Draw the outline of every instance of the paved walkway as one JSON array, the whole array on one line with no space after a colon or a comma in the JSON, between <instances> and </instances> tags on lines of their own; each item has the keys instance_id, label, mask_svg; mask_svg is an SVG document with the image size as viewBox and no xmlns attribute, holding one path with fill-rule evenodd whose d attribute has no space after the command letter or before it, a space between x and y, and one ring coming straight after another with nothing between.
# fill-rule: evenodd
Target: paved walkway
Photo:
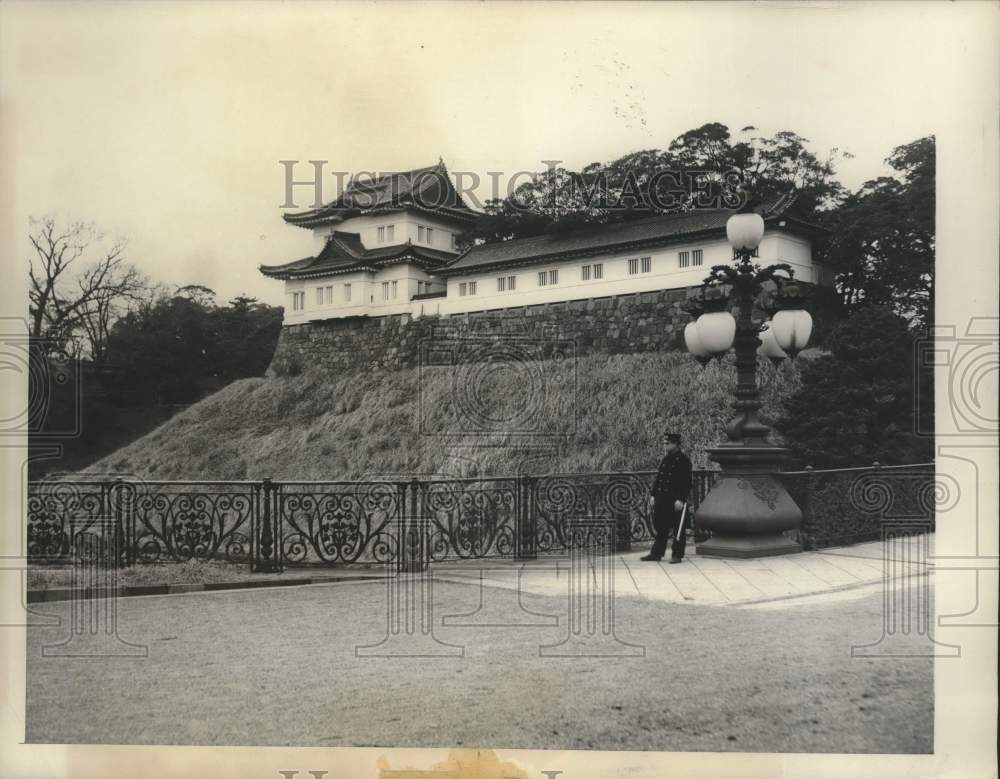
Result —
<instances>
[{"instance_id":1,"label":"paved walkway","mask_svg":"<svg viewBox=\"0 0 1000 779\"><path fill-rule=\"evenodd\" d=\"M745 560L712 558L691 554L680 564L640 561L647 549L614 556L614 585L616 596L713 606L773 604L794 605L800 597L815 602L817 596L840 600L846 591L857 589L867 594L871 589L882 586L886 565L883 556L883 541L788 555ZM567 560L550 558L525 563L506 560L440 563L433 566L436 579L470 583L479 580L483 585L541 595L565 595L569 581L570 564ZM908 560L891 561L891 574L898 577L929 574L932 566L924 562L915 562L912 554ZM933 535L926 539L929 554L933 554Z\"/></svg>"}]
</instances>

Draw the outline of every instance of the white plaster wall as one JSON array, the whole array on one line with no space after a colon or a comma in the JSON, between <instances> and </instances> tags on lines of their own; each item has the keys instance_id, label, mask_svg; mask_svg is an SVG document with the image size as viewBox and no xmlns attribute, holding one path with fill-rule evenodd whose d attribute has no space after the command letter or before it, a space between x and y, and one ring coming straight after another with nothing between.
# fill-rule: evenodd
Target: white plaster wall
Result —
<instances>
[{"instance_id":1,"label":"white plaster wall","mask_svg":"<svg viewBox=\"0 0 1000 779\"><path fill-rule=\"evenodd\" d=\"M299 324L318 319L358 316L378 316L412 312L411 299L418 292L418 281L431 282L437 290L445 285L417 266L399 262L375 273L360 272L307 279L285 281L284 325ZM396 297L383 301L382 283L387 281L391 285L394 280L397 284ZM293 296L295 292L305 292L305 308L298 311L293 310ZM326 303L326 286L333 286L333 303ZM317 304L316 288L324 288L323 304ZM346 301L344 284L351 284L351 301Z\"/></svg>"},{"instance_id":2,"label":"white plaster wall","mask_svg":"<svg viewBox=\"0 0 1000 779\"><path fill-rule=\"evenodd\" d=\"M317 252L321 250L327 239L328 235L334 231L358 233L365 248L370 249L405 243L409 240L415 245L427 246L442 251L454 251L451 236L461 234L462 224L445 218L435 217L414 211L406 211L354 217L335 225L325 225L314 229L313 233ZM393 240L378 241L378 227L394 225ZM420 225L433 228L434 232L432 242L418 240Z\"/></svg>"},{"instance_id":3,"label":"white plaster wall","mask_svg":"<svg viewBox=\"0 0 1000 779\"><path fill-rule=\"evenodd\" d=\"M732 262L732 249L725 240L690 242L638 252L617 252L484 273L470 273L445 279L435 279L416 266L405 264L392 265L376 274L368 273L286 282L285 324L295 324L316 319L364 315L373 316L407 313L416 316L444 315L677 288L700 285L713 266ZM768 230L759 246L759 262L763 265L787 261L795 270L796 278L809 282L815 282L809 241L777 230ZM417 292L417 281L435 281L435 289L447 288L447 297L422 301L410 301ZM679 252L703 250L703 265L685 268L679 267ZM334 302L320 306L315 305L315 287L334 285ZM583 281L580 267L602 262L604 269L603 279ZM651 272L628 274L628 259L651 257ZM555 285L538 286L537 273L559 269L559 282ZM398 280L397 298L382 301L381 282ZM496 279L501 276L517 276L516 289L498 293ZM292 311L292 291L306 291L305 310L297 312ZM477 295L458 296L459 283L477 281ZM352 283L352 302L348 305L343 299L344 282Z\"/></svg>"},{"instance_id":4,"label":"white plaster wall","mask_svg":"<svg viewBox=\"0 0 1000 779\"><path fill-rule=\"evenodd\" d=\"M734 259L732 249L726 240L687 242L645 251L616 252L603 255L533 265L486 273L472 273L448 278L447 298L440 302L440 314L449 314L547 303L701 285L713 265L728 264ZM809 282L813 281L810 242L780 231L768 230L758 249L760 265L787 262L794 268L796 278ZM679 253L685 251L691 253L696 249L703 250L703 263L699 266L679 267ZM651 271L647 273L628 274L628 259L651 257ZM603 279L583 281L580 267L602 262L604 266ZM559 269L559 282L555 285L538 286L537 273L543 270ZM497 278L502 276L517 276L515 291L497 292ZM459 283L477 281L477 295L459 297Z\"/></svg>"},{"instance_id":5,"label":"white plaster wall","mask_svg":"<svg viewBox=\"0 0 1000 779\"><path fill-rule=\"evenodd\" d=\"M816 283L819 279L814 275L811 251L811 244L806 240L797 236L778 231L768 231L762 241L759 253L763 264L782 262L790 264L795 272L795 278L805 282Z\"/></svg>"},{"instance_id":6,"label":"white plaster wall","mask_svg":"<svg viewBox=\"0 0 1000 779\"><path fill-rule=\"evenodd\" d=\"M502 272L474 273L449 278L447 299L442 302L441 313L445 314L556 302L689 286L700 284L713 265L728 262L732 257L732 250L725 241L682 244L638 252L619 252L509 269ZM703 249L703 264L680 269L678 255L682 251L690 251ZM628 259L651 257L651 272L628 274ZM603 278L584 281L582 277L581 266L603 263ZM559 269L559 282L555 285L538 286L538 271ZM497 292L497 278L501 275L518 277L515 291ZM459 297L459 283L477 281L477 296Z\"/></svg>"}]
</instances>

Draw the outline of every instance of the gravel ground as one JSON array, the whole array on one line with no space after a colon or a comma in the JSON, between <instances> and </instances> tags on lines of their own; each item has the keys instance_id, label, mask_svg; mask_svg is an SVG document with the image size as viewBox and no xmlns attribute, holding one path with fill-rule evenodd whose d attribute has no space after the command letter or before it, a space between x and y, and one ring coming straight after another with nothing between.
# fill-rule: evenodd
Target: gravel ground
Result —
<instances>
[{"instance_id":1,"label":"gravel ground","mask_svg":"<svg viewBox=\"0 0 1000 779\"><path fill-rule=\"evenodd\" d=\"M27 741L37 743L94 743L440 747L489 745L498 748L598 749L616 750L928 753L933 749L933 674L931 658L851 659L850 645L875 642L882 633L881 593L846 602L765 610L671 604L621 597L615 602L618 638L645 647L645 657L539 657L539 645L558 643L566 634L565 599L525 595L523 605L535 612L561 615L559 627L436 627L438 640L464 646L464 657L356 658L355 646L378 643L386 634L386 585L376 582L121 600L118 633L128 641L149 645L148 658L45 658L40 647L63 640L66 628L31 628L28 639ZM478 586L435 583L435 623L444 615L475 611L480 595ZM487 589L488 598L510 622L538 620L519 609L515 592ZM67 615L66 602L37 605L39 612Z\"/></svg>"}]
</instances>

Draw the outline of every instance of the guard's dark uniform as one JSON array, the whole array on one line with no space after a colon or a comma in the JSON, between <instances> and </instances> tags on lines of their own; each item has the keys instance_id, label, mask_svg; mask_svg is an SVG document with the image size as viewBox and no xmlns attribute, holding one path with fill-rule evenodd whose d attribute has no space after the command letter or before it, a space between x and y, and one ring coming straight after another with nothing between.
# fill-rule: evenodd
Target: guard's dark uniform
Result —
<instances>
[{"instance_id":1,"label":"guard's dark uniform","mask_svg":"<svg viewBox=\"0 0 1000 779\"><path fill-rule=\"evenodd\" d=\"M679 449L663 457L650 493L654 499L654 528L657 533L649 556L656 559L662 558L666 550L668 540L673 539L672 554L673 559L681 559L684 554L687 533L683 533L678 541L675 536L678 523L681 517L681 512L675 510L674 501L687 502L692 482L692 465L688 457Z\"/></svg>"}]
</instances>

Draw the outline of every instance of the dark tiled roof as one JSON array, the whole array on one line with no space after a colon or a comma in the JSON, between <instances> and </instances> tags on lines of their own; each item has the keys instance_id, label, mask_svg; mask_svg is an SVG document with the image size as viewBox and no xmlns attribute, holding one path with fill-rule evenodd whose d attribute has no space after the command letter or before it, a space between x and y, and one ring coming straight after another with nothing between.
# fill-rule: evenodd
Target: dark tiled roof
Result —
<instances>
[{"instance_id":1,"label":"dark tiled roof","mask_svg":"<svg viewBox=\"0 0 1000 779\"><path fill-rule=\"evenodd\" d=\"M258 268L263 275L275 278L296 278L364 270L377 270L379 266L401 260L408 259L430 268L437 268L452 259L455 254L405 243L365 251L358 234L337 231L332 234L318 255L279 265L262 265Z\"/></svg>"},{"instance_id":2,"label":"dark tiled roof","mask_svg":"<svg viewBox=\"0 0 1000 779\"><path fill-rule=\"evenodd\" d=\"M381 174L377 178L351 182L345 191L337 200L317 209L282 215L286 222L308 228L339 221L362 214L410 207L425 211L443 213L450 216L470 220L478 216L468 206L454 187L443 161L435 165L408 171Z\"/></svg>"},{"instance_id":3,"label":"dark tiled roof","mask_svg":"<svg viewBox=\"0 0 1000 779\"><path fill-rule=\"evenodd\" d=\"M441 276L472 269L520 263L549 258L553 259L565 256L595 254L613 250L670 243L682 238L718 234L724 235L726 222L734 212L724 209L704 209L598 226L565 234L553 234L477 245L470 248L445 268L438 271ZM793 197L783 196L766 205L762 212L766 221L772 225L780 219L786 220L786 229L812 232L823 229L797 219L787 214L794 201Z\"/></svg>"}]
</instances>

